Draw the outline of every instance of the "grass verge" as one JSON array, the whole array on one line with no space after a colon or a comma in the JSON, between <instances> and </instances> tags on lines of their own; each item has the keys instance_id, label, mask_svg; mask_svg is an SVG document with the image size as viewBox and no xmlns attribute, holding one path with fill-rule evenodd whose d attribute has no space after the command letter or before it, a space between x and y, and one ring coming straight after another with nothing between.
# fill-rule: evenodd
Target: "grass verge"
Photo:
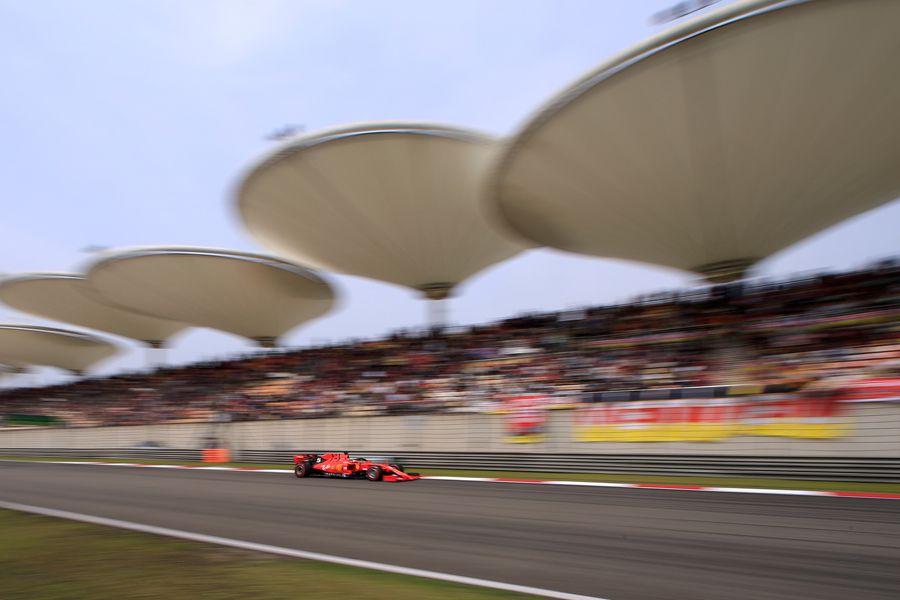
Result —
<instances>
[{"instance_id":1,"label":"grass verge","mask_svg":"<svg viewBox=\"0 0 900 600\"><path fill-rule=\"evenodd\" d=\"M731 477L640 474L566 473L520 471L496 471L441 469L412 469L424 475L551 480L688 485L780 489L868 492L875 493L900 493L900 483L882 483L785 479L777 478ZM144 464L176 464L190 466L212 466L207 463L186 461L103 459L76 459L57 457L28 458L0 456L0 460L63 461L72 460L94 460L103 462L122 463L140 462ZM243 468L279 468L290 470L292 465L265 463L226 463L218 466L227 466Z\"/></svg>"},{"instance_id":2,"label":"grass verge","mask_svg":"<svg viewBox=\"0 0 900 600\"><path fill-rule=\"evenodd\" d=\"M149 600L153 599L180 600L243 600L250 598L257 600L335 600L347 598L366 600L412 600L427 599L508 600L533 598L525 595L305 560L293 559L162 537L0 509L0 529L3 533L0 548L0 593L5 600Z\"/></svg>"}]
</instances>

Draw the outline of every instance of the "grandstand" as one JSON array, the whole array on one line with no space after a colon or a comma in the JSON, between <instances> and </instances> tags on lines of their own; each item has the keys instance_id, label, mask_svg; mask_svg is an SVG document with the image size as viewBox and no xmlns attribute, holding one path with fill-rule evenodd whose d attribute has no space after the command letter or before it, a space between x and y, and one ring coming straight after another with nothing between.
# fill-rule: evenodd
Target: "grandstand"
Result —
<instances>
[{"instance_id":1,"label":"grandstand","mask_svg":"<svg viewBox=\"0 0 900 600\"><path fill-rule=\"evenodd\" d=\"M900 361L900 263L888 261L861 270L778 282L738 283L656 295L625 304L517 317L498 322L439 333L399 333L383 339L256 355L244 358L80 381L50 387L11 389L0 392L0 411L10 424L52 423L72 427L85 426L312 418L317 417L452 412L488 412L499 407L505 399L526 393L538 393L553 405L569 405L590 400L595 394L620 390L690 388L744 384L780 384L792 389L876 368L895 372Z\"/></svg>"}]
</instances>

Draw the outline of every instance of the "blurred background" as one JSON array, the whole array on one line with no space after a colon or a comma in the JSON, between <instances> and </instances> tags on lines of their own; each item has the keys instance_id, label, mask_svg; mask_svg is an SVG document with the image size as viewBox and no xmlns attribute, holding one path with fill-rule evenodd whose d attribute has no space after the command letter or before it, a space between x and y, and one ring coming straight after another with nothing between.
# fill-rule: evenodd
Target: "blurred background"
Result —
<instances>
[{"instance_id":1,"label":"blurred background","mask_svg":"<svg viewBox=\"0 0 900 600\"><path fill-rule=\"evenodd\" d=\"M521 593L557 598L897 598L900 542L900 128L896 0L395 1L293 0L0 1L0 442L0 596L12 598L297 598L519 598ZM119 528L220 545L204 546L121 532ZM305 481L309 474L375 481Z\"/></svg>"},{"instance_id":2,"label":"blurred background","mask_svg":"<svg viewBox=\"0 0 900 600\"><path fill-rule=\"evenodd\" d=\"M96 249L163 243L264 250L244 233L229 199L241 171L257 156L279 142L268 139L291 125L307 132L345 123L386 119L420 120L459 124L500 136L511 135L545 100L604 59L672 25L655 21L653 16L672 7L666 0L637 2L520 2L514 9L502 2L456 2L452 4L320 2L97 2L75 5L68 2L4 2L1 69L9 93L2 96L3 158L0 272L78 271ZM650 293L689 289L700 282L687 273L636 263L581 256L550 249L530 249L465 281L448 314L452 325L485 323L530 312L556 311L621 302ZM779 279L860 268L897 253L898 204L891 203L792 246L757 265L758 276ZM283 341L288 346L319 345L422 326L426 310L413 291L367 279L337 274L330 277L341 292L338 306L327 315L291 332ZM167 363L178 364L245 353L247 342L226 333L196 327L182 332L169 347ZM145 367L142 352L123 352L97 366L96 374L110 374ZM32 385L66 379L54 369L36 368L34 374L5 380L3 385ZM0 309L3 322L43 322L3 305Z\"/></svg>"}]
</instances>

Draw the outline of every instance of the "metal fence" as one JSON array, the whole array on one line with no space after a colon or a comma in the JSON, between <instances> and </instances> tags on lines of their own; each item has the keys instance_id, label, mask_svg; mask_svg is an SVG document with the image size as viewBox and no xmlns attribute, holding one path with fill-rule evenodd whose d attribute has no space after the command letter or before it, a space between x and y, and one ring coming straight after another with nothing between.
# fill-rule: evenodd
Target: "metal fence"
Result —
<instances>
[{"instance_id":1,"label":"metal fence","mask_svg":"<svg viewBox=\"0 0 900 600\"><path fill-rule=\"evenodd\" d=\"M397 452L360 449L350 451L357 456L390 456L410 469L460 469L502 471L669 475L695 475L725 477L785 478L792 479L871 482L900 482L900 458L705 456L638 455L614 455L460 452ZM196 461L201 459L201 451L185 449L137 449L131 448L97 449L30 448L24 449L0 449L0 455L24 457L63 457L71 459L109 458L133 460L163 460ZM283 450L257 450L247 449L234 452L232 460L255 463L281 463L290 466L294 452L324 452L320 449L287 451Z\"/></svg>"}]
</instances>

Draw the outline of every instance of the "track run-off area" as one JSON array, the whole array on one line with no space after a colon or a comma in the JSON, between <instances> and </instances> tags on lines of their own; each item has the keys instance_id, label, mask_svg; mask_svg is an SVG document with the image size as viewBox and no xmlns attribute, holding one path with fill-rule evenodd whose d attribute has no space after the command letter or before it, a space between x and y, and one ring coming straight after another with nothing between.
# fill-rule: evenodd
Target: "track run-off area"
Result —
<instances>
[{"instance_id":1,"label":"track run-off area","mask_svg":"<svg viewBox=\"0 0 900 600\"><path fill-rule=\"evenodd\" d=\"M900 594L900 501L889 498L840 497L802 494L728 493L641 488L568 485L510 485L500 482L426 479L404 483L374 483L363 480L299 479L282 472L244 472L229 470L160 468L110 468L100 465L5 461L0 462L0 506L21 505L143 525L149 533L181 532L197 539L216 538L287 551L301 558L327 557L360 562L360 566L391 567L480 580L552 592L559 598L584 596L617 600L708 598L896 599Z\"/></svg>"}]
</instances>

